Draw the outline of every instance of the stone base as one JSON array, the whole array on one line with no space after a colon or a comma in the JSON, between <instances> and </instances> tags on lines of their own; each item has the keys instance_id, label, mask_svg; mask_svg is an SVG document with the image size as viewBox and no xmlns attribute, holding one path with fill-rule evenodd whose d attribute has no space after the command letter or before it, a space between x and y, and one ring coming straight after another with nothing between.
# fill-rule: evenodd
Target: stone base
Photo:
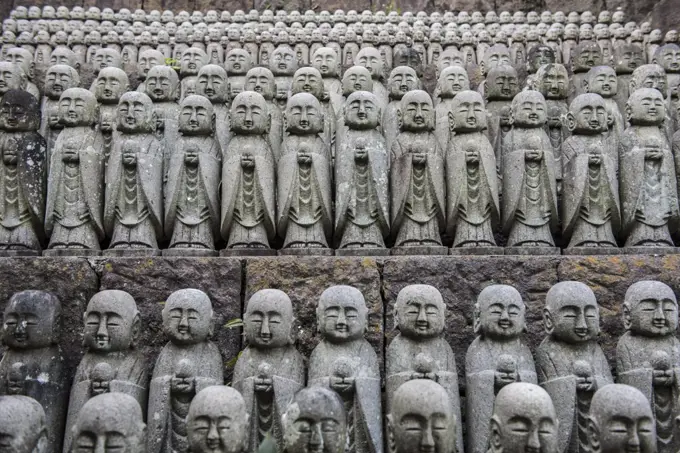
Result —
<instances>
[{"instance_id":1,"label":"stone base","mask_svg":"<svg viewBox=\"0 0 680 453\"><path fill-rule=\"evenodd\" d=\"M229 249L224 249L219 252L219 255L223 257L232 257L247 256L251 257L264 256L277 256L277 251L273 249L267 248L231 248Z\"/></svg>"},{"instance_id":2,"label":"stone base","mask_svg":"<svg viewBox=\"0 0 680 453\"><path fill-rule=\"evenodd\" d=\"M173 257L213 257L218 256L218 252L215 250L188 248L174 248L162 250L162 256Z\"/></svg>"},{"instance_id":3,"label":"stone base","mask_svg":"<svg viewBox=\"0 0 680 453\"><path fill-rule=\"evenodd\" d=\"M84 249L68 248L64 249L49 249L43 250L42 255L46 257L86 257L101 256L101 250Z\"/></svg>"},{"instance_id":4,"label":"stone base","mask_svg":"<svg viewBox=\"0 0 680 453\"><path fill-rule=\"evenodd\" d=\"M303 248L289 248L278 250L278 255L281 256L334 256L334 250L329 248L313 248L305 247Z\"/></svg>"},{"instance_id":5,"label":"stone base","mask_svg":"<svg viewBox=\"0 0 680 453\"><path fill-rule=\"evenodd\" d=\"M477 256L484 255L504 255L504 247L494 247L490 246L488 247L458 247L449 249L449 254L458 256L473 255Z\"/></svg>"},{"instance_id":6,"label":"stone base","mask_svg":"<svg viewBox=\"0 0 680 453\"><path fill-rule=\"evenodd\" d=\"M370 247L362 248L344 248L335 250L335 255L338 256L389 256L390 250L386 248L380 248Z\"/></svg>"},{"instance_id":7,"label":"stone base","mask_svg":"<svg viewBox=\"0 0 680 453\"><path fill-rule=\"evenodd\" d=\"M535 255L561 255L559 247L506 247L504 255L518 255L522 256Z\"/></svg>"},{"instance_id":8,"label":"stone base","mask_svg":"<svg viewBox=\"0 0 680 453\"><path fill-rule=\"evenodd\" d=\"M626 247L622 248L623 253L627 255L665 255L680 254L680 248L676 247L664 247L642 246L636 246L634 247Z\"/></svg>"},{"instance_id":9,"label":"stone base","mask_svg":"<svg viewBox=\"0 0 680 453\"><path fill-rule=\"evenodd\" d=\"M119 248L117 249L109 249L102 251L102 256L115 257L143 257L160 256L162 255L161 250L157 249L149 248Z\"/></svg>"},{"instance_id":10,"label":"stone base","mask_svg":"<svg viewBox=\"0 0 680 453\"><path fill-rule=\"evenodd\" d=\"M391 255L396 256L404 256L427 255L448 255L449 251L448 247L442 246L399 246L391 248Z\"/></svg>"},{"instance_id":11,"label":"stone base","mask_svg":"<svg viewBox=\"0 0 680 453\"><path fill-rule=\"evenodd\" d=\"M37 250L22 249L24 250L0 250L0 257L15 257L36 256L40 256L41 252Z\"/></svg>"},{"instance_id":12,"label":"stone base","mask_svg":"<svg viewBox=\"0 0 680 453\"><path fill-rule=\"evenodd\" d=\"M624 250L620 248L616 247L586 247L575 247L569 248L562 250L562 255L619 255L624 254Z\"/></svg>"}]
</instances>

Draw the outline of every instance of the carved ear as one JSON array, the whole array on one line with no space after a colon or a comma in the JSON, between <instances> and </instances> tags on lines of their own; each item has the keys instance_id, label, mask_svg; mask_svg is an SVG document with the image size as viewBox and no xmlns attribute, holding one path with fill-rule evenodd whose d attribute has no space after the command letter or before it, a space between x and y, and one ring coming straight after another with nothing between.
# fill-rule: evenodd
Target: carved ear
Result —
<instances>
[{"instance_id":1,"label":"carved ear","mask_svg":"<svg viewBox=\"0 0 680 453\"><path fill-rule=\"evenodd\" d=\"M267 134L270 132L271 128L271 122L272 118L271 113L269 113L267 114L266 125L266 130L265 134Z\"/></svg>"},{"instance_id":2,"label":"carved ear","mask_svg":"<svg viewBox=\"0 0 680 453\"><path fill-rule=\"evenodd\" d=\"M227 110L226 116L226 120L229 127L229 131L233 131L232 119L230 110Z\"/></svg>"},{"instance_id":3,"label":"carved ear","mask_svg":"<svg viewBox=\"0 0 680 453\"><path fill-rule=\"evenodd\" d=\"M676 430L676 431L680 431L680 416L679 416L674 419Z\"/></svg>"},{"instance_id":4,"label":"carved ear","mask_svg":"<svg viewBox=\"0 0 680 453\"><path fill-rule=\"evenodd\" d=\"M131 345L132 347L136 346L138 340L141 332L141 318L139 313L137 313L134 318L131 327Z\"/></svg>"},{"instance_id":5,"label":"carved ear","mask_svg":"<svg viewBox=\"0 0 680 453\"><path fill-rule=\"evenodd\" d=\"M392 414L388 414L386 417L387 421L388 453L396 453L396 444L394 436L394 424Z\"/></svg>"},{"instance_id":6,"label":"carved ear","mask_svg":"<svg viewBox=\"0 0 680 453\"><path fill-rule=\"evenodd\" d=\"M209 325L208 338L210 338L213 336L214 330L214 311L211 310L210 317Z\"/></svg>"},{"instance_id":7,"label":"carved ear","mask_svg":"<svg viewBox=\"0 0 680 453\"><path fill-rule=\"evenodd\" d=\"M501 425L497 417L493 416L490 422L490 432L489 441L490 449L495 452L502 451L502 440Z\"/></svg>"},{"instance_id":8,"label":"carved ear","mask_svg":"<svg viewBox=\"0 0 680 453\"><path fill-rule=\"evenodd\" d=\"M452 132L454 131L455 127L455 121L453 113L450 110L447 115L448 115L448 119L449 131Z\"/></svg>"},{"instance_id":9,"label":"carved ear","mask_svg":"<svg viewBox=\"0 0 680 453\"><path fill-rule=\"evenodd\" d=\"M543 320L544 328L547 334L551 335L553 333L554 329L554 321L552 315L552 314L548 308L544 308L543 311Z\"/></svg>"},{"instance_id":10,"label":"carved ear","mask_svg":"<svg viewBox=\"0 0 680 453\"><path fill-rule=\"evenodd\" d=\"M31 62L29 66L29 72L27 75L29 79L29 80L33 80L35 75L35 62Z\"/></svg>"},{"instance_id":11,"label":"carved ear","mask_svg":"<svg viewBox=\"0 0 680 453\"><path fill-rule=\"evenodd\" d=\"M486 69L484 61L483 61L479 63L479 67L481 72L481 74L486 76Z\"/></svg>"},{"instance_id":12,"label":"carved ear","mask_svg":"<svg viewBox=\"0 0 680 453\"><path fill-rule=\"evenodd\" d=\"M585 93L590 93L589 87L589 83L587 79L584 79L582 83L583 87Z\"/></svg>"},{"instance_id":13,"label":"carved ear","mask_svg":"<svg viewBox=\"0 0 680 453\"><path fill-rule=\"evenodd\" d=\"M211 120L211 131L213 136L215 135L216 129L216 115L213 113Z\"/></svg>"},{"instance_id":14,"label":"carved ear","mask_svg":"<svg viewBox=\"0 0 680 453\"><path fill-rule=\"evenodd\" d=\"M595 422L589 417L588 421L587 432L587 437L590 445L591 453L599 453L601 445L600 444L600 434L599 429Z\"/></svg>"},{"instance_id":15,"label":"carved ear","mask_svg":"<svg viewBox=\"0 0 680 453\"><path fill-rule=\"evenodd\" d=\"M49 443L48 434L46 429L44 429L41 433L35 448L33 452L40 453L47 453L49 449Z\"/></svg>"},{"instance_id":16,"label":"carved ear","mask_svg":"<svg viewBox=\"0 0 680 453\"><path fill-rule=\"evenodd\" d=\"M478 335L481 329L481 312L478 304L476 303L475 302L473 313L473 332Z\"/></svg>"},{"instance_id":17,"label":"carved ear","mask_svg":"<svg viewBox=\"0 0 680 453\"><path fill-rule=\"evenodd\" d=\"M514 113L511 109L507 121L508 125L512 126L514 123Z\"/></svg>"},{"instance_id":18,"label":"carved ear","mask_svg":"<svg viewBox=\"0 0 680 453\"><path fill-rule=\"evenodd\" d=\"M574 131L576 126L576 122L574 114L571 111L567 113L565 117L565 121L567 128L570 132Z\"/></svg>"},{"instance_id":19,"label":"carved ear","mask_svg":"<svg viewBox=\"0 0 680 453\"><path fill-rule=\"evenodd\" d=\"M636 83L633 77L630 81L629 84L629 93L632 95L637 88L636 87Z\"/></svg>"},{"instance_id":20,"label":"carved ear","mask_svg":"<svg viewBox=\"0 0 680 453\"><path fill-rule=\"evenodd\" d=\"M397 119L397 123L399 130L401 130L403 123L403 115L401 110L400 108L396 110Z\"/></svg>"},{"instance_id":21,"label":"carved ear","mask_svg":"<svg viewBox=\"0 0 680 453\"><path fill-rule=\"evenodd\" d=\"M154 109L154 111L152 113L150 121L151 123L151 132L155 132L157 128L157 120L158 122L157 114Z\"/></svg>"},{"instance_id":22,"label":"carved ear","mask_svg":"<svg viewBox=\"0 0 680 453\"><path fill-rule=\"evenodd\" d=\"M284 111L282 114L282 121L283 131L288 131L288 123L287 119L286 114Z\"/></svg>"},{"instance_id":23,"label":"carved ear","mask_svg":"<svg viewBox=\"0 0 680 453\"><path fill-rule=\"evenodd\" d=\"M630 308L628 305L624 304L623 307L623 312L622 310L624 328L627 330L630 330L632 326L632 318ZM678 421L678 419L675 420Z\"/></svg>"}]
</instances>

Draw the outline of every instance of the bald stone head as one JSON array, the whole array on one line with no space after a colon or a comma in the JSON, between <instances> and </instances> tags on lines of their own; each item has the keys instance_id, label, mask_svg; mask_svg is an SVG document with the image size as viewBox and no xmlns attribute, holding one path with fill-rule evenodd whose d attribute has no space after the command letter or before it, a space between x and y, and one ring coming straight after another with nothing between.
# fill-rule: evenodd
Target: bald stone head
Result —
<instances>
[{"instance_id":1,"label":"bald stone head","mask_svg":"<svg viewBox=\"0 0 680 453\"><path fill-rule=\"evenodd\" d=\"M129 90L129 82L127 74L121 69L116 67L109 67L107 66L100 70L94 85L94 93L98 101L103 104L113 104L117 103L123 94Z\"/></svg>"},{"instance_id":2,"label":"bald stone head","mask_svg":"<svg viewBox=\"0 0 680 453\"><path fill-rule=\"evenodd\" d=\"M77 70L81 67L77 56L74 51L65 46L59 46L53 50L50 56L50 65L66 65L71 67Z\"/></svg>"},{"instance_id":3,"label":"bald stone head","mask_svg":"<svg viewBox=\"0 0 680 453\"><path fill-rule=\"evenodd\" d=\"M618 92L618 80L615 70L609 66L596 66L589 70L584 81L584 88L586 92L597 94L605 98L613 98Z\"/></svg>"},{"instance_id":4,"label":"bald stone head","mask_svg":"<svg viewBox=\"0 0 680 453\"><path fill-rule=\"evenodd\" d=\"M512 100L512 121L515 126L526 128L536 128L541 127L547 122L547 108L545 98L540 92L532 90L520 91Z\"/></svg>"},{"instance_id":5,"label":"bald stone head","mask_svg":"<svg viewBox=\"0 0 680 453\"><path fill-rule=\"evenodd\" d=\"M503 340L519 337L525 328L525 305L520 294L514 287L507 285L490 285L483 289L478 296L475 306L475 321L474 325L475 333L483 337L487 337L493 340Z\"/></svg>"},{"instance_id":6,"label":"bald stone head","mask_svg":"<svg viewBox=\"0 0 680 453\"><path fill-rule=\"evenodd\" d=\"M270 59L269 67L273 74L279 76L292 76L298 68L298 62L294 51L289 46L279 46L274 51Z\"/></svg>"},{"instance_id":7,"label":"bald stone head","mask_svg":"<svg viewBox=\"0 0 680 453\"><path fill-rule=\"evenodd\" d=\"M0 396L0 445L3 451L15 453L48 453L48 432L45 413L40 403L30 397L19 395Z\"/></svg>"},{"instance_id":8,"label":"bald stone head","mask_svg":"<svg viewBox=\"0 0 680 453\"><path fill-rule=\"evenodd\" d=\"M247 408L244 399L238 391L230 387L224 386L210 386L200 391L192 400L187 418L187 439L191 453L241 453L247 448L249 433L250 408Z\"/></svg>"},{"instance_id":9,"label":"bald stone head","mask_svg":"<svg viewBox=\"0 0 680 453\"><path fill-rule=\"evenodd\" d=\"M551 287L546 296L546 305L543 311L543 317L544 327L547 333L552 336L554 340L572 344L576 344L594 341L599 333L599 308L593 291L585 284L574 281L566 281L558 283Z\"/></svg>"},{"instance_id":10,"label":"bald stone head","mask_svg":"<svg viewBox=\"0 0 680 453\"><path fill-rule=\"evenodd\" d=\"M138 68L138 76L142 81L146 78L150 69L154 67L159 65L163 65L165 61L165 56L159 51L154 49L150 49L142 52L138 55L137 70Z\"/></svg>"},{"instance_id":11,"label":"bald stone head","mask_svg":"<svg viewBox=\"0 0 680 453\"><path fill-rule=\"evenodd\" d=\"M108 67L122 69L122 58L119 51L109 48L102 48L97 50L94 56L93 67L96 73L100 72L103 69Z\"/></svg>"},{"instance_id":12,"label":"bald stone head","mask_svg":"<svg viewBox=\"0 0 680 453\"><path fill-rule=\"evenodd\" d=\"M576 135L596 135L607 131L609 117L604 100L600 95L592 93L586 93L578 96L571 102L566 118L566 124L568 129Z\"/></svg>"},{"instance_id":13,"label":"bald stone head","mask_svg":"<svg viewBox=\"0 0 680 453\"><path fill-rule=\"evenodd\" d=\"M545 453L559 453L558 442L558 433L559 425L554 406L550 397L544 389L534 384L526 383L512 383L503 387L498 393L495 400L490 429L490 453L524 453L528 452Z\"/></svg>"},{"instance_id":14,"label":"bald stone head","mask_svg":"<svg viewBox=\"0 0 680 453\"><path fill-rule=\"evenodd\" d=\"M659 47L656 50L653 57L652 62L661 66L662 66L666 73L676 73L680 72L680 47L676 44L670 43Z\"/></svg>"},{"instance_id":15,"label":"bald stone head","mask_svg":"<svg viewBox=\"0 0 680 453\"><path fill-rule=\"evenodd\" d=\"M602 51L599 45L593 41L585 41L578 44L572 51L572 58L571 63L572 71L576 73L581 72L586 72L591 68L595 66L599 66L603 64L603 60Z\"/></svg>"},{"instance_id":16,"label":"bald stone head","mask_svg":"<svg viewBox=\"0 0 680 453\"><path fill-rule=\"evenodd\" d=\"M460 133L467 133L480 131L487 128L487 114L483 98L478 92L470 90L466 90L458 93L452 100L449 114L449 124L451 130Z\"/></svg>"},{"instance_id":17,"label":"bald stone head","mask_svg":"<svg viewBox=\"0 0 680 453\"><path fill-rule=\"evenodd\" d=\"M230 75L245 75L252 67L252 59L250 53L243 49L232 49L227 54L225 60L226 71Z\"/></svg>"},{"instance_id":18,"label":"bald stone head","mask_svg":"<svg viewBox=\"0 0 680 453\"><path fill-rule=\"evenodd\" d=\"M343 109L345 121L345 125L350 129L359 130L368 130L377 128L380 125L382 114L379 100L373 93L365 91L355 91L348 96Z\"/></svg>"},{"instance_id":19,"label":"bald stone head","mask_svg":"<svg viewBox=\"0 0 680 453\"><path fill-rule=\"evenodd\" d=\"M294 343L292 328L294 319L292 303L289 297L282 291L274 289L265 289L256 292L248 301L244 318L244 329L247 341L251 346L264 349L280 347Z\"/></svg>"},{"instance_id":20,"label":"bald stone head","mask_svg":"<svg viewBox=\"0 0 680 453\"><path fill-rule=\"evenodd\" d=\"M647 337L662 337L672 335L676 332L678 323L678 308L676 296L671 288L664 283L657 281L639 281L630 286L626 292L623 305L623 313L624 327L634 335L639 335Z\"/></svg>"},{"instance_id":21,"label":"bald stone head","mask_svg":"<svg viewBox=\"0 0 680 453\"><path fill-rule=\"evenodd\" d=\"M284 116L287 125L286 130L292 134L301 135L311 135L319 133L323 130L324 121L322 108L320 103L314 95L305 92L296 94L288 99Z\"/></svg>"},{"instance_id":22,"label":"bald stone head","mask_svg":"<svg viewBox=\"0 0 680 453\"><path fill-rule=\"evenodd\" d=\"M391 100L399 100L409 91L421 88L420 87L420 81L416 72L414 69L408 66L398 66L392 70L389 76L387 84L388 93Z\"/></svg>"},{"instance_id":23,"label":"bald stone head","mask_svg":"<svg viewBox=\"0 0 680 453\"><path fill-rule=\"evenodd\" d=\"M402 131L421 132L430 131L434 129L435 115L432 100L427 92L420 90L412 90L402 97L398 112L401 122L400 128Z\"/></svg>"},{"instance_id":24,"label":"bald stone head","mask_svg":"<svg viewBox=\"0 0 680 453\"><path fill-rule=\"evenodd\" d=\"M529 73L533 74L543 65L552 64L556 63L556 58L554 50L549 46L541 44L532 47L529 51L527 57L527 69Z\"/></svg>"},{"instance_id":25,"label":"bald stone head","mask_svg":"<svg viewBox=\"0 0 680 453\"><path fill-rule=\"evenodd\" d=\"M365 47L359 51L356 57L356 63L368 69L371 74L371 77L375 80L383 80L385 76L384 72L383 61L379 51L373 47Z\"/></svg>"},{"instance_id":26,"label":"bald stone head","mask_svg":"<svg viewBox=\"0 0 680 453\"><path fill-rule=\"evenodd\" d=\"M26 88L28 80L26 74L19 65L7 61L0 62L0 95L4 95L8 91L13 89L18 90L22 90Z\"/></svg>"},{"instance_id":27,"label":"bald stone head","mask_svg":"<svg viewBox=\"0 0 680 453\"><path fill-rule=\"evenodd\" d=\"M156 116L151 99L144 93L134 91L123 94L118 103L117 112L117 122L118 120L117 130L129 134L154 132L156 125Z\"/></svg>"},{"instance_id":28,"label":"bald stone head","mask_svg":"<svg viewBox=\"0 0 680 453\"><path fill-rule=\"evenodd\" d=\"M21 47L10 48L5 58L5 61L16 64L21 68L28 78L29 80L33 80L34 75L34 67L33 56L31 52Z\"/></svg>"},{"instance_id":29,"label":"bald stone head","mask_svg":"<svg viewBox=\"0 0 680 453\"><path fill-rule=\"evenodd\" d=\"M512 100L516 96L519 91L519 81L517 72L512 66L506 65L500 65L490 70L486 77L485 94L486 98L490 101L495 100Z\"/></svg>"},{"instance_id":30,"label":"bald stone head","mask_svg":"<svg viewBox=\"0 0 680 453\"><path fill-rule=\"evenodd\" d=\"M665 118L666 106L662 92L654 88L640 88L631 93L626 104L625 113L626 118L632 125L649 126L657 126L663 124Z\"/></svg>"},{"instance_id":31,"label":"bald stone head","mask_svg":"<svg viewBox=\"0 0 680 453\"><path fill-rule=\"evenodd\" d=\"M390 448L396 453L428 452L439 453L454 453L456 449L456 427L458 422L453 412L448 393L441 385L430 379L414 379L402 384L393 395L391 411L387 416L387 425Z\"/></svg>"},{"instance_id":32,"label":"bald stone head","mask_svg":"<svg viewBox=\"0 0 680 453\"><path fill-rule=\"evenodd\" d=\"M656 430L653 413L648 400L637 388L621 384L611 384L603 387L596 392L591 401L588 425L588 439L592 453L617 453L627 451L635 451L641 453L655 453L657 449Z\"/></svg>"},{"instance_id":33,"label":"bald stone head","mask_svg":"<svg viewBox=\"0 0 680 453\"><path fill-rule=\"evenodd\" d=\"M346 96L355 91L373 91L373 81L370 72L364 66L353 66L346 70L342 79L342 87L343 95Z\"/></svg>"},{"instance_id":34,"label":"bald stone head","mask_svg":"<svg viewBox=\"0 0 680 453\"><path fill-rule=\"evenodd\" d=\"M409 338L433 338L442 334L445 323L446 306L440 293L434 286L418 284L404 287L399 293L395 305L395 318L401 334Z\"/></svg>"},{"instance_id":35,"label":"bald stone head","mask_svg":"<svg viewBox=\"0 0 680 453\"><path fill-rule=\"evenodd\" d=\"M45 95L52 100L57 100L66 89L77 87L80 85L80 78L76 69L69 65L61 64L57 64L50 67L47 72L45 78Z\"/></svg>"},{"instance_id":36,"label":"bald stone head","mask_svg":"<svg viewBox=\"0 0 680 453\"><path fill-rule=\"evenodd\" d=\"M221 104L229 102L229 87L227 73L225 69L218 65L210 64L202 67L198 73L198 78L196 84L196 88L197 94L201 95L207 98L213 103Z\"/></svg>"},{"instance_id":37,"label":"bald stone head","mask_svg":"<svg viewBox=\"0 0 680 453\"><path fill-rule=\"evenodd\" d=\"M61 305L59 299L51 293L35 290L27 290L13 294L5 308L3 322L4 344L13 349L33 349L47 347L58 342L59 337L61 314Z\"/></svg>"},{"instance_id":38,"label":"bald stone head","mask_svg":"<svg viewBox=\"0 0 680 453\"><path fill-rule=\"evenodd\" d=\"M253 91L262 95L266 101L272 101L276 93L276 86L273 73L267 68L261 67L256 67L251 69L250 69L246 75L244 89L248 91Z\"/></svg>"},{"instance_id":39,"label":"bald stone head","mask_svg":"<svg viewBox=\"0 0 680 453\"><path fill-rule=\"evenodd\" d=\"M487 49L484 54L483 60L479 63L482 74L486 75L493 68L500 65L510 65L510 52L506 45L502 44L495 44Z\"/></svg>"},{"instance_id":40,"label":"bald stone head","mask_svg":"<svg viewBox=\"0 0 680 453\"><path fill-rule=\"evenodd\" d=\"M215 120L214 108L211 102L203 96L193 94L186 97L182 102L180 106L179 131L184 135L210 135L214 132Z\"/></svg>"},{"instance_id":41,"label":"bald stone head","mask_svg":"<svg viewBox=\"0 0 680 453\"><path fill-rule=\"evenodd\" d=\"M356 288L344 285L337 285L327 289L320 295L316 311L318 329L324 339L333 343L342 343L362 338L367 327L368 317L368 311L363 294Z\"/></svg>"},{"instance_id":42,"label":"bald stone head","mask_svg":"<svg viewBox=\"0 0 680 453\"><path fill-rule=\"evenodd\" d=\"M72 432L73 436L72 451L95 451L97 446L106 445L107 450L117 448L122 453L134 453L144 451L146 434L146 426L143 421L143 414L138 402L132 396L122 393L105 393L91 398L84 404L79 413Z\"/></svg>"},{"instance_id":43,"label":"bald stone head","mask_svg":"<svg viewBox=\"0 0 680 453\"><path fill-rule=\"evenodd\" d=\"M639 67L634 70L630 82L629 91L632 95L637 89L644 88L650 88L658 90L664 97L666 96L667 84L667 76L663 68L657 64L647 64Z\"/></svg>"},{"instance_id":44,"label":"bald stone head","mask_svg":"<svg viewBox=\"0 0 680 453\"><path fill-rule=\"evenodd\" d=\"M567 98L569 87L569 78L566 68L561 64L548 64L540 67L536 73L535 79L536 83L536 89L541 92L546 99L558 100Z\"/></svg>"},{"instance_id":45,"label":"bald stone head","mask_svg":"<svg viewBox=\"0 0 680 453\"><path fill-rule=\"evenodd\" d=\"M135 300L129 293L118 290L104 290L94 295L89 302L84 317L85 327L83 345L92 352L106 353L111 352L123 352L133 348L141 328L141 318Z\"/></svg>"},{"instance_id":46,"label":"bald stone head","mask_svg":"<svg viewBox=\"0 0 680 453\"><path fill-rule=\"evenodd\" d=\"M322 100L324 96L324 85L321 73L315 67L304 67L298 69L293 76L293 79L291 85L291 94L304 93L309 93L314 95L317 99Z\"/></svg>"},{"instance_id":47,"label":"bald stone head","mask_svg":"<svg viewBox=\"0 0 680 453\"><path fill-rule=\"evenodd\" d=\"M180 76L183 78L189 76L195 76L204 65L208 64L209 58L205 51L199 48L191 47L184 50L180 58Z\"/></svg>"},{"instance_id":48,"label":"bald stone head","mask_svg":"<svg viewBox=\"0 0 680 453\"><path fill-rule=\"evenodd\" d=\"M67 127L90 126L94 124L97 120L97 114L98 110L96 96L91 92L83 88L69 88L61 94L59 101L59 110L60 122Z\"/></svg>"},{"instance_id":49,"label":"bald stone head","mask_svg":"<svg viewBox=\"0 0 680 453\"><path fill-rule=\"evenodd\" d=\"M318 69L323 78L330 77L338 77L339 73L339 57L334 49L329 47L321 47L314 52L311 58L311 62L314 68Z\"/></svg>"},{"instance_id":50,"label":"bald stone head","mask_svg":"<svg viewBox=\"0 0 680 453\"><path fill-rule=\"evenodd\" d=\"M232 102L230 113L231 122L230 123L232 131L236 134L251 135L261 135L269 133L271 124L271 116L265 98L257 92L249 91L245 91L238 94Z\"/></svg>"},{"instance_id":51,"label":"bald stone head","mask_svg":"<svg viewBox=\"0 0 680 453\"><path fill-rule=\"evenodd\" d=\"M146 78L144 91L153 102L174 102L179 98L180 88L180 82L176 71L168 66L156 65L149 70Z\"/></svg>"},{"instance_id":52,"label":"bald stone head","mask_svg":"<svg viewBox=\"0 0 680 453\"><path fill-rule=\"evenodd\" d=\"M196 344L206 341L212 333L213 315L214 315L211 301L207 294L197 289L183 289L174 292L168 298L164 306L162 314L164 332L169 337L170 341L178 345L185 345Z\"/></svg>"}]
</instances>

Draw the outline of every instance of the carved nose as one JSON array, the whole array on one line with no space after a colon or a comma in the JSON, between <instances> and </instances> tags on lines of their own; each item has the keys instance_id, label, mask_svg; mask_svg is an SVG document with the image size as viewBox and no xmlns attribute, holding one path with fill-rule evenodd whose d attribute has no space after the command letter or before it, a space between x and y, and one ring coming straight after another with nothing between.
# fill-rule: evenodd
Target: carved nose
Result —
<instances>
[{"instance_id":1,"label":"carved nose","mask_svg":"<svg viewBox=\"0 0 680 453\"><path fill-rule=\"evenodd\" d=\"M321 432L321 428L318 424L312 428L309 444L314 448L311 449L317 451L322 450L323 442L323 437Z\"/></svg>"},{"instance_id":2,"label":"carved nose","mask_svg":"<svg viewBox=\"0 0 680 453\"><path fill-rule=\"evenodd\" d=\"M432 433L432 429L429 427L424 430L423 435L421 442L421 448L423 448L427 450L433 449L435 445L434 440Z\"/></svg>"}]
</instances>

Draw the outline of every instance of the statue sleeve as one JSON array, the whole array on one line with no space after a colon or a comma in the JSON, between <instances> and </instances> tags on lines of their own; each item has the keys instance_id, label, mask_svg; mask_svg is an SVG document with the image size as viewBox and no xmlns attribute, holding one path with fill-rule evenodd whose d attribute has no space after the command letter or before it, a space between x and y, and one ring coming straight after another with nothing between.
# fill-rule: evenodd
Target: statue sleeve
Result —
<instances>
[{"instance_id":1,"label":"statue sleeve","mask_svg":"<svg viewBox=\"0 0 680 453\"><path fill-rule=\"evenodd\" d=\"M570 154L573 148L569 142L564 145L565 155L562 191L562 201L563 233L567 242L570 237L577 220L578 220L581 206L586 195L589 154Z\"/></svg>"},{"instance_id":2,"label":"statue sleeve","mask_svg":"<svg viewBox=\"0 0 680 453\"><path fill-rule=\"evenodd\" d=\"M223 238L227 241L233 222L233 215L239 188L241 184L241 175L242 171L240 161L242 156L237 152L233 152L230 145L226 151L221 174L222 185L221 204L222 202L221 210L222 214L221 221L221 233ZM238 139L232 140L232 146L238 144Z\"/></svg>"},{"instance_id":3,"label":"statue sleeve","mask_svg":"<svg viewBox=\"0 0 680 453\"><path fill-rule=\"evenodd\" d=\"M121 177L122 161L121 148L122 140L115 140L109 158L106 171L106 176L104 214L103 220L106 233L108 237L112 237L115 217L115 211L117 200L122 178Z\"/></svg>"},{"instance_id":4,"label":"statue sleeve","mask_svg":"<svg viewBox=\"0 0 680 453\"><path fill-rule=\"evenodd\" d=\"M103 215L104 195L104 162L103 147L97 145L98 140L95 139L94 143L80 152L81 182L85 199L100 240L104 237Z\"/></svg>"},{"instance_id":5,"label":"statue sleeve","mask_svg":"<svg viewBox=\"0 0 680 453\"><path fill-rule=\"evenodd\" d=\"M46 193L46 181L47 158L46 141L42 136L36 133L31 133L25 137L21 147L23 151L23 158L19 164L19 168L23 176L21 179L23 192L29 204L34 228L39 238L44 237L44 228Z\"/></svg>"},{"instance_id":6,"label":"statue sleeve","mask_svg":"<svg viewBox=\"0 0 680 453\"><path fill-rule=\"evenodd\" d=\"M632 369L618 374L617 379L618 383L629 385L636 388L641 391L651 403L653 400L653 372L651 368L639 368L635 369ZM598 382L598 389L601 388Z\"/></svg>"},{"instance_id":7,"label":"statue sleeve","mask_svg":"<svg viewBox=\"0 0 680 453\"><path fill-rule=\"evenodd\" d=\"M297 156L296 152L286 152L286 144L284 144L284 149L278 163L277 198L277 217L278 215L277 227L279 236L285 237L287 229L289 212L294 194L295 184L298 174L298 169Z\"/></svg>"},{"instance_id":8,"label":"statue sleeve","mask_svg":"<svg viewBox=\"0 0 680 453\"><path fill-rule=\"evenodd\" d=\"M495 375L495 370L486 370L466 375L466 399L467 453L486 453L488 446L490 427L490 422L493 411Z\"/></svg>"},{"instance_id":9,"label":"statue sleeve","mask_svg":"<svg viewBox=\"0 0 680 453\"><path fill-rule=\"evenodd\" d=\"M167 375L160 377L154 378L150 384L149 400L147 416L147 424L148 428L147 441L147 453L163 453L162 449L167 433L168 428L167 423L168 418L167 415L170 410L170 386L171 376Z\"/></svg>"},{"instance_id":10,"label":"statue sleeve","mask_svg":"<svg viewBox=\"0 0 680 453\"><path fill-rule=\"evenodd\" d=\"M212 139L212 147L210 153L203 153L199 154L199 162L203 186L208 201L214 237L219 237L220 223L220 194L221 172L222 168L221 161L221 152L218 141Z\"/></svg>"},{"instance_id":11,"label":"statue sleeve","mask_svg":"<svg viewBox=\"0 0 680 453\"><path fill-rule=\"evenodd\" d=\"M555 405L557 416L559 423L558 443L559 451L566 452L572 435L576 404L576 378L572 375L568 375L563 377L552 379L541 384L553 401L557 401L560 403Z\"/></svg>"},{"instance_id":12,"label":"statue sleeve","mask_svg":"<svg viewBox=\"0 0 680 453\"><path fill-rule=\"evenodd\" d=\"M625 182L620 189L622 217L622 227L624 236L627 236L630 229L635 224L635 212L637 207L639 194L642 184L644 174L643 170L644 166L644 150L638 147L637 140L634 138L635 134L635 130L629 130L623 133L619 147L620 165L620 180Z\"/></svg>"},{"instance_id":13,"label":"statue sleeve","mask_svg":"<svg viewBox=\"0 0 680 453\"><path fill-rule=\"evenodd\" d=\"M140 173L139 178L144 196L146 205L148 208L157 238L162 238L163 232L163 200L162 187L164 170L163 165L163 156L160 143L155 137L150 136L148 147L148 152L139 154L138 157L138 170Z\"/></svg>"},{"instance_id":14,"label":"statue sleeve","mask_svg":"<svg viewBox=\"0 0 680 453\"><path fill-rule=\"evenodd\" d=\"M505 155L503 161L503 204L502 213L503 217L502 226L505 233L508 234L514 222L517 207L524 188L525 165L524 154L524 150L512 150Z\"/></svg>"}]
</instances>

